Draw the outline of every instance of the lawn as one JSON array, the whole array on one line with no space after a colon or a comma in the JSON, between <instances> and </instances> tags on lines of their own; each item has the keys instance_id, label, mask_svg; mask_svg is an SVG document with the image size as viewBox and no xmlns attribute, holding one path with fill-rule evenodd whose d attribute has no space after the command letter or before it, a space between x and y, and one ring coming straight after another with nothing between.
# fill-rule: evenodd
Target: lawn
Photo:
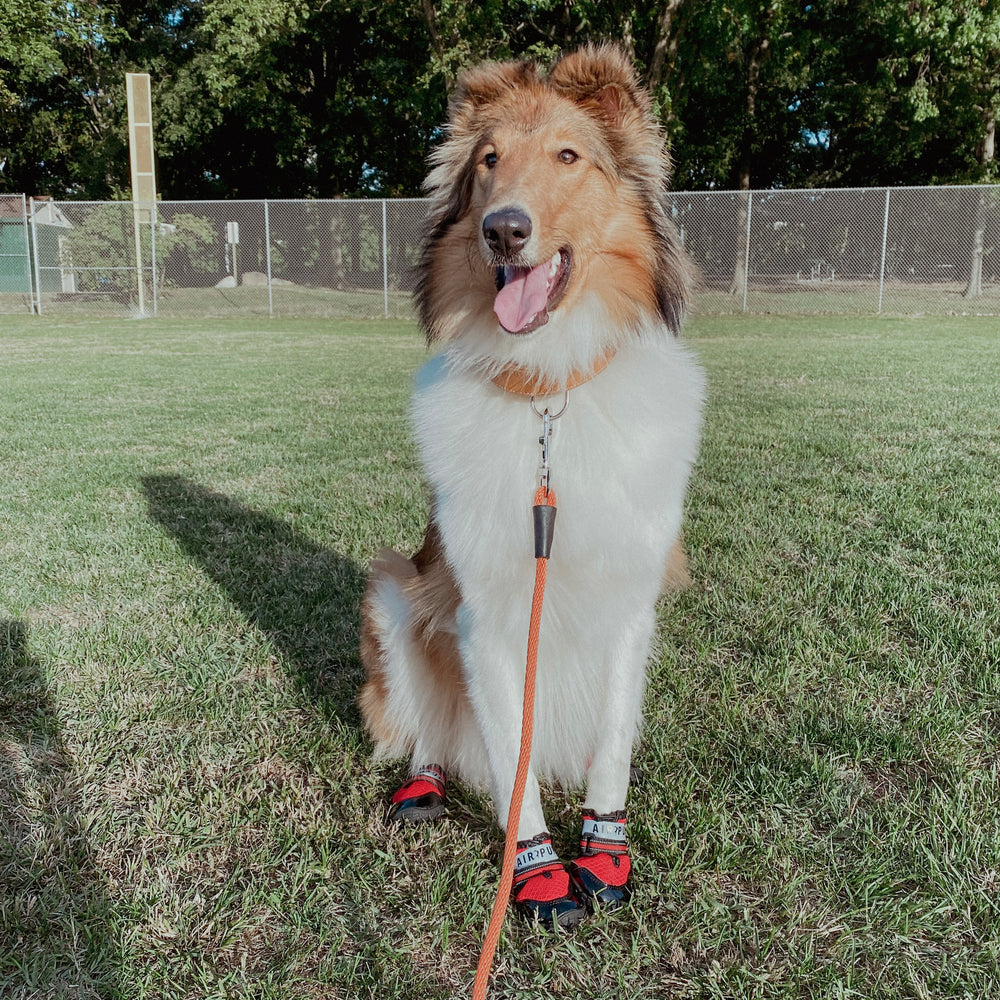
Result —
<instances>
[{"instance_id":1,"label":"lawn","mask_svg":"<svg viewBox=\"0 0 1000 1000\"><path fill-rule=\"evenodd\" d=\"M0 997L9 998L447 998L468 996L496 881L501 839L484 796L456 786L446 824L402 831L384 823L385 794L402 773L399 764L372 765L354 701L360 680L356 619L368 561L383 544L411 549L421 538L426 502L404 419L410 377L427 353L412 323L0 318ZM637 893L626 913L592 919L575 934L540 938L510 920L500 942L492 998L1000 997L1000 490L1000 335L995 318L699 317L686 335L707 368L711 389L701 461L693 479L686 532L695 585L662 608L630 813ZM548 809L557 842L568 854L581 797L549 790Z\"/></svg>"}]
</instances>

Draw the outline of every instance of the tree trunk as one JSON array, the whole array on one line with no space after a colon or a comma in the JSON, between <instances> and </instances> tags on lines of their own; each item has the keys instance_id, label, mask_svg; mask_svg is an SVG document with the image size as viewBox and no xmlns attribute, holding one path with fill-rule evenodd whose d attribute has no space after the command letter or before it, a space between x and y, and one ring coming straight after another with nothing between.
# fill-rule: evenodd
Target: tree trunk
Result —
<instances>
[{"instance_id":1,"label":"tree trunk","mask_svg":"<svg viewBox=\"0 0 1000 1000\"><path fill-rule=\"evenodd\" d=\"M974 216L973 243L968 282L963 297L968 300L980 298L983 293L982 283L986 217L986 191L982 188L978 193ZM996 118L994 109L990 108L986 111L983 137L979 145L980 161L985 175L995 156L995 142Z\"/></svg>"},{"instance_id":2,"label":"tree trunk","mask_svg":"<svg viewBox=\"0 0 1000 1000\"><path fill-rule=\"evenodd\" d=\"M976 206L974 212L974 222L973 245L968 282L963 297L968 300L980 298L984 292L982 286L986 208L986 202L985 189L979 189L976 198Z\"/></svg>"},{"instance_id":3,"label":"tree trunk","mask_svg":"<svg viewBox=\"0 0 1000 1000\"><path fill-rule=\"evenodd\" d=\"M433 49L438 58L443 60L444 52L443 42L437 26L437 18L433 3L428 0L423 0L423 9L430 36Z\"/></svg>"},{"instance_id":4,"label":"tree trunk","mask_svg":"<svg viewBox=\"0 0 1000 1000\"><path fill-rule=\"evenodd\" d=\"M454 87L455 79L444 67L445 59L445 50L444 41L437 23L437 13L431 0L423 0L423 9L433 51L440 65L445 78L446 92L450 93Z\"/></svg>"},{"instance_id":5,"label":"tree trunk","mask_svg":"<svg viewBox=\"0 0 1000 1000\"><path fill-rule=\"evenodd\" d=\"M326 217L325 232L321 238L326 244L326 252L323 256L321 264L322 283L327 288L341 290L346 289L347 265L347 253L345 249L351 244L349 227L344 217L345 203L334 203L323 206Z\"/></svg>"},{"instance_id":6,"label":"tree trunk","mask_svg":"<svg viewBox=\"0 0 1000 1000\"><path fill-rule=\"evenodd\" d=\"M684 0L666 0L663 11L658 21L656 38L648 69L646 81L647 87L654 95L664 81L669 78L677 47L677 35L675 31L675 17Z\"/></svg>"},{"instance_id":7,"label":"tree trunk","mask_svg":"<svg viewBox=\"0 0 1000 1000\"><path fill-rule=\"evenodd\" d=\"M747 238L747 230L750 208L749 171L741 172L737 231L736 237L737 241L733 278L730 285L729 294L735 296L743 297L747 291L748 269L748 258L749 242Z\"/></svg>"},{"instance_id":8,"label":"tree trunk","mask_svg":"<svg viewBox=\"0 0 1000 1000\"><path fill-rule=\"evenodd\" d=\"M747 57L746 125L740 151L740 173L739 178L740 202L738 243L733 278L730 288L730 294L743 296L746 291L748 271L748 254L747 227L749 211L752 148L755 136L756 116L756 103L760 82L760 71L768 54L769 44L768 34L770 25L766 20L762 27L762 36L753 42Z\"/></svg>"}]
</instances>

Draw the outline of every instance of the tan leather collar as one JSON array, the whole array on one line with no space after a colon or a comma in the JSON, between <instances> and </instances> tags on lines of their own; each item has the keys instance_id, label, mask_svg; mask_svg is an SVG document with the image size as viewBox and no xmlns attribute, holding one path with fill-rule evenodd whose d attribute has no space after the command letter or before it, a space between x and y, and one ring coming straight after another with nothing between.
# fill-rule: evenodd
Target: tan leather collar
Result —
<instances>
[{"instance_id":1,"label":"tan leather collar","mask_svg":"<svg viewBox=\"0 0 1000 1000\"><path fill-rule=\"evenodd\" d=\"M492 378L492 382L504 391L527 396L544 396L573 389L587 382L602 372L617 353L613 347L606 353L595 361L589 370L573 370L565 382L544 376L535 371L516 365L510 365Z\"/></svg>"}]
</instances>

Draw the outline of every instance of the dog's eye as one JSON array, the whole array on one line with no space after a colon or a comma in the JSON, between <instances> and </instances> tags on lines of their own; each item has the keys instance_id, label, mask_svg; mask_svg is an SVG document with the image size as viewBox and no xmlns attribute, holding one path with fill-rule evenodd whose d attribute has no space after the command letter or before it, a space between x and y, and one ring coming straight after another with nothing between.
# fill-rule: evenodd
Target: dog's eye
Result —
<instances>
[{"instance_id":1,"label":"dog's eye","mask_svg":"<svg viewBox=\"0 0 1000 1000\"><path fill-rule=\"evenodd\" d=\"M564 149L557 155L560 161L565 164L571 164L577 161L579 157L577 153L570 149Z\"/></svg>"},{"instance_id":2,"label":"dog's eye","mask_svg":"<svg viewBox=\"0 0 1000 1000\"><path fill-rule=\"evenodd\" d=\"M482 163L489 169L493 169L496 165L498 161L498 155L494 152L489 152L484 155Z\"/></svg>"}]
</instances>

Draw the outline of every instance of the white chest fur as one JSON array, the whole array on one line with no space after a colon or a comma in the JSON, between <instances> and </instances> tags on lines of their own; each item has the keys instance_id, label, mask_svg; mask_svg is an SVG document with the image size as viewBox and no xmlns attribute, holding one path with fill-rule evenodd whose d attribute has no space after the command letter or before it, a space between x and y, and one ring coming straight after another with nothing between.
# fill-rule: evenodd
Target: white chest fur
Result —
<instances>
[{"instance_id":1,"label":"white chest fur","mask_svg":"<svg viewBox=\"0 0 1000 1000\"><path fill-rule=\"evenodd\" d=\"M704 383L700 368L674 339L624 347L604 373L571 392L565 413L555 421L551 448L552 482L558 509L543 619L539 661L537 712L551 723L536 729L535 768L569 780L576 779L588 745L567 736L567 730L586 732L613 676L616 651L624 642L640 649L643 661L667 554L679 533L688 479L697 451ZM501 672L515 685L523 675L524 648L534 573L531 506L537 482L541 423L528 398L503 392L480 375L454 367L447 351L429 362L419 374L411 415L446 552L463 597L466 671L473 683L480 671ZM559 408L562 396L535 404Z\"/></svg>"}]
</instances>

